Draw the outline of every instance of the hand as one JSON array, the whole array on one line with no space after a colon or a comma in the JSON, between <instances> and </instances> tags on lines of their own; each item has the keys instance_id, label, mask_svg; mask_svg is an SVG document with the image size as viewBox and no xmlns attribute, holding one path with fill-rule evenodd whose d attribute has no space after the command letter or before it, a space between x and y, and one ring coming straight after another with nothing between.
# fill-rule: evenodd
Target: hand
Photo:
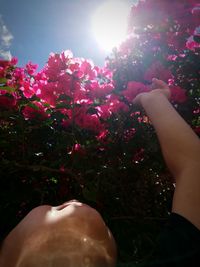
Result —
<instances>
[{"instance_id":1,"label":"hand","mask_svg":"<svg viewBox=\"0 0 200 267\"><path fill-rule=\"evenodd\" d=\"M141 93L137 95L133 101L133 104L137 104L141 105L141 98L146 95L153 94L157 95L160 94L164 95L167 99L170 99L171 95L171 93L169 87L164 81L156 79L157 78L153 78L152 81L152 90L149 92Z\"/></svg>"}]
</instances>

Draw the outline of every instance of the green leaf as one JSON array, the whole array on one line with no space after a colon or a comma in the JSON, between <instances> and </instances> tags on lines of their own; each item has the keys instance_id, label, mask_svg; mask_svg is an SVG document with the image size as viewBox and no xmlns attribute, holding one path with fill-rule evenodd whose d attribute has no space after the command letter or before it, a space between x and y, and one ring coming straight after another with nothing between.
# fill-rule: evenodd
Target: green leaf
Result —
<instances>
[{"instance_id":1,"label":"green leaf","mask_svg":"<svg viewBox=\"0 0 200 267\"><path fill-rule=\"evenodd\" d=\"M52 183L57 184L58 183L58 179L54 177L51 177L50 180Z\"/></svg>"},{"instance_id":2,"label":"green leaf","mask_svg":"<svg viewBox=\"0 0 200 267\"><path fill-rule=\"evenodd\" d=\"M50 107L50 104L46 103L43 103L43 106L46 107Z\"/></svg>"},{"instance_id":3,"label":"green leaf","mask_svg":"<svg viewBox=\"0 0 200 267\"><path fill-rule=\"evenodd\" d=\"M16 89L8 86L2 86L4 87L0 87L0 90L4 90L8 92L14 92L15 90Z\"/></svg>"},{"instance_id":4,"label":"green leaf","mask_svg":"<svg viewBox=\"0 0 200 267\"><path fill-rule=\"evenodd\" d=\"M4 84L8 81L7 80L6 78L0 78L0 84Z\"/></svg>"},{"instance_id":5,"label":"green leaf","mask_svg":"<svg viewBox=\"0 0 200 267\"><path fill-rule=\"evenodd\" d=\"M61 94L58 99L59 100L65 100L69 102L72 100L72 97L69 96L64 94Z\"/></svg>"},{"instance_id":6,"label":"green leaf","mask_svg":"<svg viewBox=\"0 0 200 267\"><path fill-rule=\"evenodd\" d=\"M26 105L36 110L39 110L39 107L33 103L31 102Z\"/></svg>"},{"instance_id":7,"label":"green leaf","mask_svg":"<svg viewBox=\"0 0 200 267\"><path fill-rule=\"evenodd\" d=\"M65 118L68 118L68 116L59 112L55 112L57 113L52 113L51 115L51 119L54 119L58 121L59 120L61 120Z\"/></svg>"},{"instance_id":8,"label":"green leaf","mask_svg":"<svg viewBox=\"0 0 200 267\"><path fill-rule=\"evenodd\" d=\"M31 97L30 100L31 101L35 101L40 102L40 98L35 95Z\"/></svg>"},{"instance_id":9,"label":"green leaf","mask_svg":"<svg viewBox=\"0 0 200 267\"><path fill-rule=\"evenodd\" d=\"M196 35L194 35L193 38L195 42L200 43L200 36Z\"/></svg>"},{"instance_id":10,"label":"green leaf","mask_svg":"<svg viewBox=\"0 0 200 267\"><path fill-rule=\"evenodd\" d=\"M56 107L57 109L62 108L70 109L72 107L68 104L64 103L60 103L56 105Z\"/></svg>"},{"instance_id":11,"label":"green leaf","mask_svg":"<svg viewBox=\"0 0 200 267\"><path fill-rule=\"evenodd\" d=\"M52 110L51 109L47 109L46 112L46 114L52 114ZM45 105L44 104L44 106L45 106Z\"/></svg>"}]
</instances>

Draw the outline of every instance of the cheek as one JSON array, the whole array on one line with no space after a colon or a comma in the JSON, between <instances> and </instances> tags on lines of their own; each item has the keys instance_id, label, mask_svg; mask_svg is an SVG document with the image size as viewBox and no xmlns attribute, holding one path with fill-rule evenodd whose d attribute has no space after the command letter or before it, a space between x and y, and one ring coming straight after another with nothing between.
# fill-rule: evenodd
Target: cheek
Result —
<instances>
[{"instance_id":1,"label":"cheek","mask_svg":"<svg viewBox=\"0 0 200 267\"><path fill-rule=\"evenodd\" d=\"M29 235L35 231L41 228L42 226L47 224L49 215L50 214L51 206L44 205L46 206L40 206L35 208L29 212L21 222L17 225L16 230L17 231L22 235L28 236Z\"/></svg>"}]
</instances>

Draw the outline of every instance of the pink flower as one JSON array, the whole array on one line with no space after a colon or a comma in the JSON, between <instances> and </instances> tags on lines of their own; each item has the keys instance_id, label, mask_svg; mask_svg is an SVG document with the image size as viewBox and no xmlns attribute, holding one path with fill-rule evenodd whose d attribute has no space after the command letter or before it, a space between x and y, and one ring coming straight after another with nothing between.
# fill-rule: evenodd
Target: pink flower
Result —
<instances>
[{"instance_id":1,"label":"pink flower","mask_svg":"<svg viewBox=\"0 0 200 267\"><path fill-rule=\"evenodd\" d=\"M58 86L60 93L64 93L70 96L72 93L72 76L67 73L61 73L58 77Z\"/></svg>"},{"instance_id":2,"label":"pink flower","mask_svg":"<svg viewBox=\"0 0 200 267\"><path fill-rule=\"evenodd\" d=\"M126 104L118 99L119 98L115 96L111 96L111 98L110 98L108 103L110 103L110 107L109 110L113 113L117 113L121 111L126 112L128 112L129 108Z\"/></svg>"},{"instance_id":3,"label":"pink flower","mask_svg":"<svg viewBox=\"0 0 200 267\"><path fill-rule=\"evenodd\" d=\"M14 57L10 60L8 60L0 59L0 67L7 68L5 67L14 66L16 65L18 61L16 57Z\"/></svg>"},{"instance_id":4,"label":"pink flower","mask_svg":"<svg viewBox=\"0 0 200 267\"><path fill-rule=\"evenodd\" d=\"M26 69L27 73L31 76L35 74L35 72L38 67L38 65L36 64L31 63L33 62L28 62L26 65Z\"/></svg>"},{"instance_id":5,"label":"pink flower","mask_svg":"<svg viewBox=\"0 0 200 267\"><path fill-rule=\"evenodd\" d=\"M16 57L12 57L11 61L10 62L12 66L14 66L18 63L18 59Z\"/></svg>"},{"instance_id":6,"label":"pink flower","mask_svg":"<svg viewBox=\"0 0 200 267\"><path fill-rule=\"evenodd\" d=\"M200 114L200 108L196 108L198 109L193 110L193 114Z\"/></svg>"},{"instance_id":7,"label":"pink flower","mask_svg":"<svg viewBox=\"0 0 200 267\"><path fill-rule=\"evenodd\" d=\"M3 67L0 66L0 78L3 78L5 76L5 72Z\"/></svg>"},{"instance_id":8,"label":"pink flower","mask_svg":"<svg viewBox=\"0 0 200 267\"><path fill-rule=\"evenodd\" d=\"M51 53L49 58L47 64L45 71L45 73L50 80L51 81L56 81L61 71L66 69L66 63L64 60L63 62L64 56L62 55Z\"/></svg>"},{"instance_id":9,"label":"pink flower","mask_svg":"<svg viewBox=\"0 0 200 267\"><path fill-rule=\"evenodd\" d=\"M58 111L64 115L66 116L66 118L62 120L61 124L63 128L67 128L70 127L71 123L72 125L72 109L61 108L56 110Z\"/></svg>"},{"instance_id":10,"label":"pink flower","mask_svg":"<svg viewBox=\"0 0 200 267\"><path fill-rule=\"evenodd\" d=\"M82 114L78 114L80 115L75 118L75 120L76 124L82 128L85 129L90 130L97 133L102 130L102 125L100 121L99 120L98 116L95 114L92 115L84 113Z\"/></svg>"},{"instance_id":11,"label":"pink flower","mask_svg":"<svg viewBox=\"0 0 200 267\"><path fill-rule=\"evenodd\" d=\"M27 98L31 98L35 93L31 85L30 86L30 81L24 81L23 85L20 87L20 89L23 93L23 95Z\"/></svg>"},{"instance_id":12,"label":"pink flower","mask_svg":"<svg viewBox=\"0 0 200 267\"><path fill-rule=\"evenodd\" d=\"M96 66L93 68L96 70L98 78L99 77L103 77L107 79L108 79L108 81L112 82L113 72L105 66L106 67L100 68Z\"/></svg>"},{"instance_id":13,"label":"pink flower","mask_svg":"<svg viewBox=\"0 0 200 267\"><path fill-rule=\"evenodd\" d=\"M134 81L130 81L129 83L128 81L127 89L123 91L122 90L122 95L126 97L126 99L130 102L132 102L135 97L140 93L149 91L148 87L146 86L142 83Z\"/></svg>"},{"instance_id":14,"label":"pink flower","mask_svg":"<svg viewBox=\"0 0 200 267\"><path fill-rule=\"evenodd\" d=\"M101 105L97 107L96 108L98 112L98 114L101 118L105 120L109 118L111 115L111 113L110 108L108 104L103 104L105 105Z\"/></svg>"},{"instance_id":15,"label":"pink flower","mask_svg":"<svg viewBox=\"0 0 200 267\"><path fill-rule=\"evenodd\" d=\"M37 73L34 77L35 80L38 81L46 81L47 79L47 77L44 70L41 70L41 71Z\"/></svg>"},{"instance_id":16,"label":"pink flower","mask_svg":"<svg viewBox=\"0 0 200 267\"><path fill-rule=\"evenodd\" d=\"M194 130L196 133L196 134L200 135L200 126L198 126L194 128Z\"/></svg>"},{"instance_id":17,"label":"pink flower","mask_svg":"<svg viewBox=\"0 0 200 267\"><path fill-rule=\"evenodd\" d=\"M86 85L87 90L91 91L89 93L92 97L93 98L101 98L105 97L113 91L114 87L112 83L108 83L108 84L106 83L101 85L96 81L91 81L91 83Z\"/></svg>"},{"instance_id":18,"label":"pink flower","mask_svg":"<svg viewBox=\"0 0 200 267\"><path fill-rule=\"evenodd\" d=\"M81 150L82 148L83 147L79 144L75 144L74 147L74 151L78 151L77 152Z\"/></svg>"},{"instance_id":19,"label":"pink flower","mask_svg":"<svg viewBox=\"0 0 200 267\"><path fill-rule=\"evenodd\" d=\"M70 75L74 75L72 76L79 78L77 79L82 79L84 76L84 74L82 70L80 70L81 59L77 58L75 60L75 57L72 61L71 59L70 65L68 67L68 73L70 73Z\"/></svg>"},{"instance_id":20,"label":"pink flower","mask_svg":"<svg viewBox=\"0 0 200 267\"><path fill-rule=\"evenodd\" d=\"M195 51L196 48L200 48L200 43L198 43L194 41L194 37L192 36L190 36L187 41L186 43L186 47L191 50L194 51Z\"/></svg>"},{"instance_id":21,"label":"pink flower","mask_svg":"<svg viewBox=\"0 0 200 267\"><path fill-rule=\"evenodd\" d=\"M87 79L92 80L95 78L96 78L97 75L97 71L95 70L92 62L88 60L84 60L81 64L80 66L80 70L83 74L87 76Z\"/></svg>"},{"instance_id":22,"label":"pink flower","mask_svg":"<svg viewBox=\"0 0 200 267\"><path fill-rule=\"evenodd\" d=\"M175 60L179 57L176 55L168 55L167 60L172 61L177 61Z\"/></svg>"},{"instance_id":23,"label":"pink flower","mask_svg":"<svg viewBox=\"0 0 200 267\"><path fill-rule=\"evenodd\" d=\"M62 52L60 56L61 60L64 64L67 64L69 61L70 60L73 58L73 54L70 50L66 50Z\"/></svg>"},{"instance_id":24,"label":"pink flower","mask_svg":"<svg viewBox=\"0 0 200 267\"><path fill-rule=\"evenodd\" d=\"M3 67L4 68L10 65L10 61L6 60L0 59L0 67Z\"/></svg>"},{"instance_id":25,"label":"pink flower","mask_svg":"<svg viewBox=\"0 0 200 267\"><path fill-rule=\"evenodd\" d=\"M50 82L48 83L44 83L40 85L40 92L38 89L38 94L36 95L42 99L45 103L49 104L53 107L57 106L56 105L56 101L58 97L58 83L56 82Z\"/></svg>"},{"instance_id":26,"label":"pink flower","mask_svg":"<svg viewBox=\"0 0 200 267\"><path fill-rule=\"evenodd\" d=\"M136 132L136 129L134 128L130 128L132 129L128 129L124 131L124 140L127 142L129 142L134 136Z\"/></svg>"},{"instance_id":27,"label":"pink flower","mask_svg":"<svg viewBox=\"0 0 200 267\"><path fill-rule=\"evenodd\" d=\"M83 104L81 105L83 106L74 108L74 111L70 110L69 118L72 120L70 121L74 120L77 125L81 128L85 129L90 130L97 133L102 130L102 124L99 119L99 117L95 114L90 114L87 112L89 107L88 108L87 104Z\"/></svg>"},{"instance_id":28,"label":"pink flower","mask_svg":"<svg viewBox=\"0 0 200 267\"><path fill-rule=\"evenodd\" d=\"M183 103L187 100L186 91L180 87L178 86L170 86L171 94L171 100L178 103Z\"/></svg>"},{"instance_id":29,"label":"pink flower","mask_svg":"<svg viewBox=\"0 0 200 267\"><path fill-rule=\"evenodd\" d=\"M168 79L172 78L172 76L171 72L162 65L161 62L157 61L155 62L152 63L152 64L146 72L145 71L144 78L145 80L150 82L153 80L151 79L155 77L162 80L166 82L168 81Z\"/></svg>"},{"instance_id":30,"label":"pink flower","mask_svg":"<svg viewBox=\"0 0 200 267\"><path fill-rule=\"evenodd\" d=\"M15 80L21 84L22 84L25 78L25 75L24 68L15 68L13 72L13 76Z\"/></svg>"},{"instance_id":31,"label":"pink flower","mask_svg":"<svg viewBox=\"0 0 200 267\"><path fill-rule=\"evenodd\" d=\"M67 153L73 156L74 155L85 156L86 154L86 149L80 144L76 144L71 148L73 149L69 152Z\"/></svg>"},{"instance_id":32,"label":"pink flower","mask_svg":"<svg viewBox=\"0 0 200 267\"><path fill-rule=\"evenodd\" d=\"M37 101L31 103L35 106L34 107L32 106L25 106L22 112L25 119L30 119L30 120L34 119L38 118L36 119L42 120L46 119L48 116L45 112L45 108L43 106L40 102L35 102Z\"/></svg>"},{"instance_id":33,"label":"pink flower","mask_svg":"<svg viewBox=\"0 0 200 267\"><path fill-rule=\"evenodd\" d=\"M99 84L97 80L90 80L92 81L88 81L86 82L84 88L85 86L85 88L88 92L92 91L97 87L99 87ZM91 93L92 95L92 92Z\"/></svg>"},{"instance_id":34,"label":"pink flower","mask_svg":"<svg viewBox=\"0 0 200 267\"><path fill-rule=\"evenodd\" d=\"M107 136L109 133L110 132L106 129L104 129L104 130L100 132L101 133L97 136L97 140L105 142L103 141L105 141Z\"/></svg>"},{"instance_id":35,"label":"pink flower","mask_svg":"<svg viewBox=\"0 0 200 267\"><path fill-rule=\"evenodd\" d=\"M82 87L80 83L77 81L76 80L73 84L72 94L75 102L80 103L84 102L88 102L89 101L87 96L87 92L84 87Z\"/></svg>"}]
</instances>

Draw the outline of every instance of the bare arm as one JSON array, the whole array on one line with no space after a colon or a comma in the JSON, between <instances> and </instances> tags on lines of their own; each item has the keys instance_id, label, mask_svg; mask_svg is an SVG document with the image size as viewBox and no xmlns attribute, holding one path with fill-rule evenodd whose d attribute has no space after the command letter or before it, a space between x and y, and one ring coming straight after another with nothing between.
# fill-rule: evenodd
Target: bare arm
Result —
<instances>
[{"instance_id":1,"label":"bare arm","mask_svg":"<svg viewBox=\"0 0 200 267\"><path fill-rule=\"evenodd\" d=\"M140 103L150 118L155 128L167 166L176 180L176 188L173 201L173 211L185 217L200 229L200 141L198 137L191 128L175 110L168 100L169 92L168 86L163 82L159 80L154 80L154 87L157 88L149 93L145 93L138 96L136 101Z\"/></svg>"}]
</instances>

